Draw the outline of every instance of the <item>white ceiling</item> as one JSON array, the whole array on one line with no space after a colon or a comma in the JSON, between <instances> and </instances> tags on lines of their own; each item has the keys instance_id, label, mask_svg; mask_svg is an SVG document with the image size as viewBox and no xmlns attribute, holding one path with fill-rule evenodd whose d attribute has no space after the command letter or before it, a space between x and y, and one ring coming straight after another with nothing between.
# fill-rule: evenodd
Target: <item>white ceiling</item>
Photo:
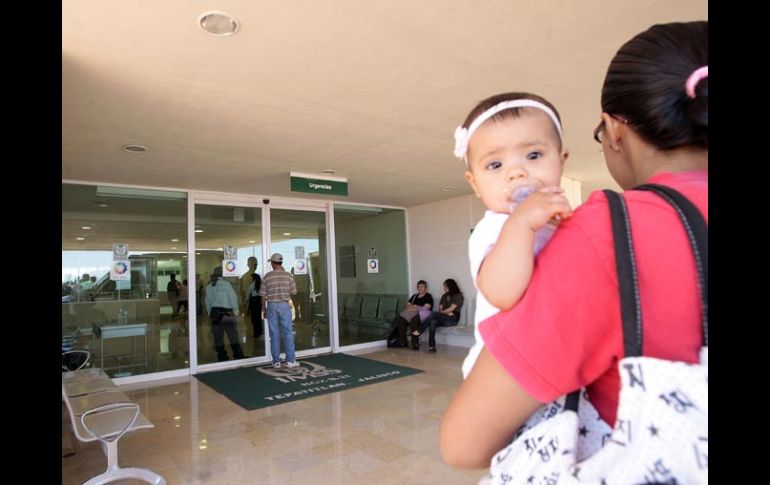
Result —
<instances>
[{"instance_id":1,"label":"white ceiling","mask_svg":"<svg viewBox=\"0 0 770 485\"><path fill-rule=\"evenodd\" d=\"M363 1L357 0L293 1L229 0L216 1L166 0L64 0L62 4L62 169L63 179L291 197L288 171L317 172L328 168L349 179L349 201L409 207L469 193L461 163L452 156L454 129L476 103L487 96L506 91L532 91L554 102L564 121L565 145L571 152L564 174L583 182L583 193L613 185L591 133L599 119L601 85L609 60L624 41L655 23L708 19L707 0L524 0ZM197 24L198 15L210 10L224 11L241 21L241 31L227 38L206 34ZM143 144L149 151L137 155L120 150L124 144ZM448 184L456 190L441 191Z\"/></svg>"}]
</instances>

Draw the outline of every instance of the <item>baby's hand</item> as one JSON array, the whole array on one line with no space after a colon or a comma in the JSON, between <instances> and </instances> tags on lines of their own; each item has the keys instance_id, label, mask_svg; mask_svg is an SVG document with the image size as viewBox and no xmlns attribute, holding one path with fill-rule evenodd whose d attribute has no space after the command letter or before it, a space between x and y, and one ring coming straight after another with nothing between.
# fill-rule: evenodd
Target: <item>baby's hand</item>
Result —
<instances>
[{"instance_id":1,"label":"baby's hand","mask_svg":"<svg viewBox=\"0 0 770 485\"><path fill-rule=\"evenodd\" d=\"M571 216L572 210L567 200L563 195L563 189L557 186L548 186L537 190L516 206L509 219L512 224L520 224L525 225L535 232L544 226L548 221L553 219L557 221Z\"/></svg>"}]
</instances>

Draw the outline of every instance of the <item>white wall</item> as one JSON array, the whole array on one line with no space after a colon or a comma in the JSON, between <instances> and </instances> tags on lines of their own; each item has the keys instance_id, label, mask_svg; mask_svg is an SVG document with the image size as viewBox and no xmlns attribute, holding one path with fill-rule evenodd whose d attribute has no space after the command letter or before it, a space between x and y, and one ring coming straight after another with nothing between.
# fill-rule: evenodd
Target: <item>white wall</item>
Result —
<instances>
[{"instance_id":1,"label":"white wall","mask_svg":"<svg viewBox=\"0 0 770 485\"><path fill-rule=\"evenodd\" d=\"M430 292L438 304L438 300L443 292L442 284L445 279L452 278L456 280L465 297L467 307L475 297L476 292L470 272L467 251L467 241L472 229L483 216L485 208L481 201L474 194L457 197L437 202L410 207L407 211L409 236L408 241L410 256L411 280L410 294L414 292L416 281L423 279L428 283ZM581 203L580 181L564 177L561 184L571 205L575 208ZM468 312L467 323L472 323L473 315ZM460 323L466 322L464 317Z\"/></svg>"}]
</instances>

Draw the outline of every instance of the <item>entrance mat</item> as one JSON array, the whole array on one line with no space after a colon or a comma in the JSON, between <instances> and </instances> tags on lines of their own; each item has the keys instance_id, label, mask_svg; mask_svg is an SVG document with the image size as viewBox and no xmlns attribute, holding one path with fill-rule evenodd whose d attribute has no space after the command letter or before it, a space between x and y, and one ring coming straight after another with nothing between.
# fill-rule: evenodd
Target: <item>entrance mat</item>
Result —
<instances>
[{"instance_id":1,"label":"entrance mat","mask_svg":"<svg viewBox=\"0 0 770 485\"><path fill-rule=\"evenodd\" d=\"M390 364L360 357L339 353L305 358L297 361L301 366L293 368L273 368L271 364L239 368L230 370L198 374L194 376L243 408L250 410L298 400L408 376L422 372L422 370Z\"/></svg>"}]
</instances>

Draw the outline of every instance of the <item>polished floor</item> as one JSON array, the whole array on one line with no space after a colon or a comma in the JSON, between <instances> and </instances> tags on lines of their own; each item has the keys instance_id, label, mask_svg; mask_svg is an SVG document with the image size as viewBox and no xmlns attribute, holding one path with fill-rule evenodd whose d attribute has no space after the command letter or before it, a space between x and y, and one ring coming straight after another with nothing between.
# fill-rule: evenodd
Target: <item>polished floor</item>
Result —
<instances>
[{"instance_id":1,"label":"polished floor","mask_svg":"<svg viewBox=\"0 0 770 485\"><path fill-rule=\"evenodd\" d=\"M424 345L419 353L404 349L390 349L358 354L368 358L422 369L427 372L407 377L247 412L194 378L188 377L126 387L127 394L140 405L144 414L155 424L155 428L131 433L120 439L120 466L134 466L152 469L165 477L168 484L357 484L475 484L485 470L456 470L442 463L438 446L438 425L443 412L461 380L460 365L467 352L466 348L439 345L437 354L427 353ZM66 409L62 404L62 484L78 484L105 470L106 459L98 443L79 443L72 432Z\"/></svg>"}]
</instances>

